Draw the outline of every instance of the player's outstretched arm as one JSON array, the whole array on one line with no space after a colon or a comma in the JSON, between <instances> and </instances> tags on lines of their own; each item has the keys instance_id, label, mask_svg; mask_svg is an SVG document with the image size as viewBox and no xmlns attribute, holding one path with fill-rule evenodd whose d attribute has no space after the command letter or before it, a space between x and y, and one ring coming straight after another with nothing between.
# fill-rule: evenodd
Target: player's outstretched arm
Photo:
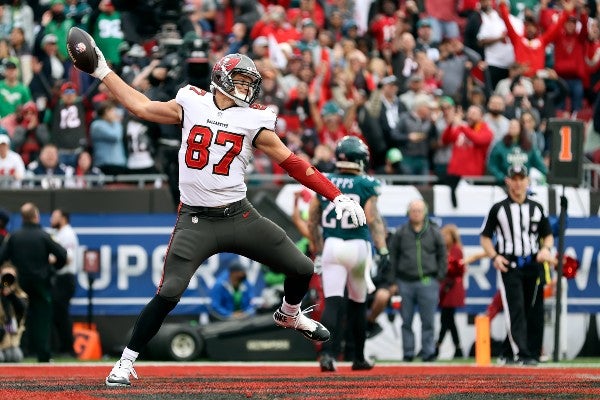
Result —
<instances>
[{"instance_id":1,"label":"player's outstretched arm","mask_svg":"<svg viewBox=\"0 0 600 400\"><path fill-rule=\"evenodd\" d=\"M259 135L255 143L256 147L269 156L272 160L276 162L292 177L305 186L323 196L334 203L337 218L341 220L343 213L348 213L354 225L361 226L366 223L366 219L364 211L359 204L347 196L342 194L336 186L309 163L293 154L281 141L275 132L270 130L264 129Z\"/></svg>"},{"instance_id":2,"label":"player's outstretched arm","mask_svg":"<svg viewBox=\"0 0 600 400\"><path fill-rule=\"evenodd\" d=\"M132 113L142 119L153 122L165 124L178 124L181 122L182 114L181 108L174 99L167 102L152 101L143 94L130 86L109 68L102 52L95 46L93 46L98 56L98 66L91 75L101 80L109 89L118 101Z\"/></svg>"}]
</instances>

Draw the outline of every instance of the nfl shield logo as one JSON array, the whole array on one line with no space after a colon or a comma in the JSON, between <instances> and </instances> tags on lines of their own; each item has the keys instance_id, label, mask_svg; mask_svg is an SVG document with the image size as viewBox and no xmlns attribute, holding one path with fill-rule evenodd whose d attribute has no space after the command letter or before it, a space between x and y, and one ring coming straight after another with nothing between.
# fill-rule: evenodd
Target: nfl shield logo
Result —
<instances>
[{"instance_id":1,"label":"nfl shield logo","mask_svg":"<svg viewBox=\"0 0 600 400\"><path fill-rule=\"evenodd\" d=\"M197 216L193 216L192 219L192 223L197 224L198 222L198 218Z\"/></svg>"}]
</instances>

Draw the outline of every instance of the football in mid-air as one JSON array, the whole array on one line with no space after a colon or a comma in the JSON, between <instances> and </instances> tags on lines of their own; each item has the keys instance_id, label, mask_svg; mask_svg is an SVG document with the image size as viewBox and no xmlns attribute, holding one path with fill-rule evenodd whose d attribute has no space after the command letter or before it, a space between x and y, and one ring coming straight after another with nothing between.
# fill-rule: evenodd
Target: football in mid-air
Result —
<instances>
[{"instance_id":1,"label":"football in mid-air","mask_svg":"<svg viewBox=\"0 0 600 400\"><path fill-rule=\"evenodd\" d=\"M88 33L77 27L72 27L69 31L67 38L67 48L70 58L75 66L80 70L92 74L98 65L98 56L94 48L94 42L92 38Z\"/></svg>"}]
</instances>

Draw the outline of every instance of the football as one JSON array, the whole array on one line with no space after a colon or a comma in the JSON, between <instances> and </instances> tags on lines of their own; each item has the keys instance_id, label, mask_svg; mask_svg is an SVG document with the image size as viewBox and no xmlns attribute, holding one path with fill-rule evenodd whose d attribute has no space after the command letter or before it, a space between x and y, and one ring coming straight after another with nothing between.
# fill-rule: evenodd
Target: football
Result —
<instances>
[{"instance_id":1,"label":"football","mask_svg":"<svg viewBox=\"0 0 600 400\"><path fill-rule=\"evenodd\" d=\"M94 48L95 44L92 38L88 33L77 27L73 27L68 31L67 42L67 50L71 60L75 66L82 71L90 74L94 72L98 65L98 56Z\"/></svg>"}]
</instances>

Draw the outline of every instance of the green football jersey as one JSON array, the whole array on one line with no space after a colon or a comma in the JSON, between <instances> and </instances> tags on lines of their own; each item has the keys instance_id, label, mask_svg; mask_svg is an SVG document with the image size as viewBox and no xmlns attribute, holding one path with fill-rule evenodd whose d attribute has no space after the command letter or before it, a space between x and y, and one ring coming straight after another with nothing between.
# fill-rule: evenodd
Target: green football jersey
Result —
<instances>
[{"instance_id":1,"label":"green football jersey","mask_svg":"<svg viewBox=\"0 0 600 400\"><path fill-rule=\"evenodd\" d=\"M366 224L362 226L356 227L353 225L349 215L345 214L341 220L337 220L335 210L334 204L322 196L318 196L322 211L321 223L323 230L323 238L334 237L340 238L344 240L359 239L370 240L369 228ZM333 173L326 176L339 188L341 192L359 203L363 208L370 197L380 195L380 182L370 176Z\"/></svg>"}]
</instances>

